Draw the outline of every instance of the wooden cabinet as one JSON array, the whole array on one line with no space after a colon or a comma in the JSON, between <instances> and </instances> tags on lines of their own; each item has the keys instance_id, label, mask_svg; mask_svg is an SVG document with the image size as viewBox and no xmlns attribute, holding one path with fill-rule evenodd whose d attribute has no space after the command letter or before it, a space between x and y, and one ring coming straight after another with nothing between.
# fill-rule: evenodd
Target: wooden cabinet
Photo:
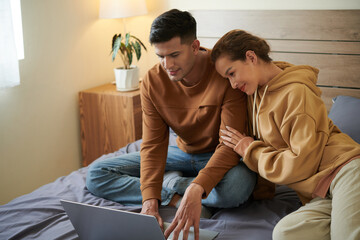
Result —
<instances>
[{"instance_id":1,"label":"wooden cabinet","mask_svg":"<svg viewBox=\"0 0 360 240\"><path fill-rule=\"evenodd\" d=\"M81 136L81 141L83 162L83 166L86 166L99 157L104 154L113 152L129 143L142 138L142 114L140 98L140 90L128 92L122 92L116 91L116 86L110 83L97 87L79 92Z\"/></svg>"}]
</instances>

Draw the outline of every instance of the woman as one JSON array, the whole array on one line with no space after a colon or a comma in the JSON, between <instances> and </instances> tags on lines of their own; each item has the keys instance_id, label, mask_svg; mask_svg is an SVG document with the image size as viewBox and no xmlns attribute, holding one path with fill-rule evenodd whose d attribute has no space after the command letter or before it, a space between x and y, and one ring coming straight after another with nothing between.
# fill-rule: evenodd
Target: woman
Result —
<instances>
[{"instance_id":1,"label":"woman","mask_svg":"<svg viewBox=\"0 0 360 240\"><path fill-rule=\"evenodd\" d=\"M327 116L326 108L320 96L321 92L316 86L318 70L310 66L297 66L284 62L273 62L269 56L270 49L266 41L241 30L233 30L223 36L216 44L212 52L212 59L215 63L216 69L221 75L229 80L233 88L238 89L248 94L250 119L252 127L253 137L245 136L229 126L226 130L222 130L225 143L241 156L246 165L262 177L274 183L287 185L296 191L304 206L285 217L276 226L273 233L273 239L360 239L360 146L347 135L341 132Z\"/></svg>"}]
</instances>

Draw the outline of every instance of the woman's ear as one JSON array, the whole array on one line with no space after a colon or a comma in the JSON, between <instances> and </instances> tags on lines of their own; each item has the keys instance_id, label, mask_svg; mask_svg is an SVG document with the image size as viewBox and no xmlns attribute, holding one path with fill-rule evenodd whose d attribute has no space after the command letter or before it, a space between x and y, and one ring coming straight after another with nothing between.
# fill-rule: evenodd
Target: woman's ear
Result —
<instances>
[{"instance_id":1,"label":"woman's ear","mask_svg":"<svg viewBox=\"0 0 360 240\"><path fill-rule=\"evenodd\" d=\"M257 56L254 51L250 50L249 49L246 53L246 59L252 62L253 63L257 63Z\"/></svg>"}]
</instances>

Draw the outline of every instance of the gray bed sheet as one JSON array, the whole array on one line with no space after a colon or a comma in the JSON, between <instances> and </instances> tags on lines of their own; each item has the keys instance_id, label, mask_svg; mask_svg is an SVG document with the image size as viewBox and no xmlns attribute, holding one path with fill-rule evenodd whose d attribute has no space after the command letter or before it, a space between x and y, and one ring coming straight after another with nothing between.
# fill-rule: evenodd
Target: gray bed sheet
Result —
<instances>
[{"instance_id":1,"label":"gray bed sheet","mask_svg":"<svg viewBox=\"0 0 360 240\"><path fill-rule=\"evenodd\" d=\"M85 188L85 180L87 167L84 167L58 179L51 183L45 185L30 193L19 197L4 205L0 206L0 239L42 239L46 240L57 239L79 239L70 221L63 209L59 200L63 199L112 208L137 212L140 212L142 206L134 207L124 206L118 203L94 196ZM229 239L263 240L272 239L272 231L276 223L284 216L300 207L300 202L295 192L284 186L278 186L276 189L276 194L273 200L249 201L240 207L231 209L220 209L213 215L211 219L201 219L200 224L201 228L217 231L220 233L216 239L222 240ZM105 155L95 161L100 161L109 157L139 150L141 141L140 139L113 153ZM172 207L160 207L160 213L165 221L170 222L175 215L176 209ZM175 144L175 135L170 135L170 146Z\"/></svg>"}]
</instances>

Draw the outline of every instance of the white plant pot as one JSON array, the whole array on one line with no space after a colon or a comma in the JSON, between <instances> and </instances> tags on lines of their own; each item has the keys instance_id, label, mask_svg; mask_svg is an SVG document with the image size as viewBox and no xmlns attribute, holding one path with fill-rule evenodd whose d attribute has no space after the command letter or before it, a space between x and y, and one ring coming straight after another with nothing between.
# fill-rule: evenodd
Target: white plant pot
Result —
<instances>
[{"instance_id":1,"label":"white plant pot","mask_svg":"<svg viewBox=\"0 0 360 240\"><path fill-rule=\"evenodd\" d=\"M139 69L135 66L131 66L131 68L129 69L118 68L114 69L116 83L116 87L117 91L130 91L135 90L139 88Z\"/></svg>"}]
</instances>

